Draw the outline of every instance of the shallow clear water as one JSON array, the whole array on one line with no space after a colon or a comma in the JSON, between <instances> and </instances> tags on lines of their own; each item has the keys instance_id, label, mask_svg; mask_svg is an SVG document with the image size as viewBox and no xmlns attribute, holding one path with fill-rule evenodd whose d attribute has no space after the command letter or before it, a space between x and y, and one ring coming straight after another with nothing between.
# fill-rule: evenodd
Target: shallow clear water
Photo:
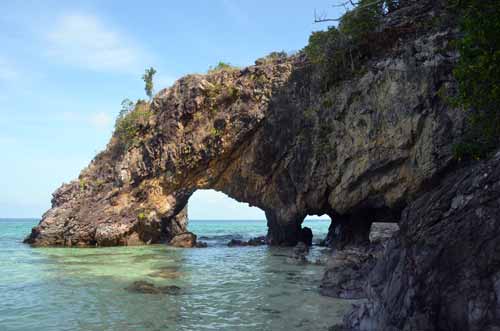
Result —
<instances>
[{"instance_id":1,"label":"shallow clear water","mask_svg":"<svg viewBox=\"0 0 500 331\"><path fill-rule=\"evenodd\" d=\"M338 321L351 303L346 301L323 297L318 294L318 287L324 268L316 265L298 266L286 263L286 256L290 254L290 248L242 247L230 248L224 245L232 238L247 238L265 234L266 226L264 221L191 221L189 228L210 245L206 249L179 249L158 245L139 247L121 247L90 249L64 248L32 248L20 242L37 220L24 220L2 219L0 223L0 331L58 330L225 330L326 330ZM183 289L180 295L132 293L124 289L136 280L145 280L159 286L176 285ZM328 223L324 221L308 221L307 226L311 227L316 237L322 237L327 233ZM315 246L310 253L312 260L327 252Z\"/></svg>"}]
</instances>

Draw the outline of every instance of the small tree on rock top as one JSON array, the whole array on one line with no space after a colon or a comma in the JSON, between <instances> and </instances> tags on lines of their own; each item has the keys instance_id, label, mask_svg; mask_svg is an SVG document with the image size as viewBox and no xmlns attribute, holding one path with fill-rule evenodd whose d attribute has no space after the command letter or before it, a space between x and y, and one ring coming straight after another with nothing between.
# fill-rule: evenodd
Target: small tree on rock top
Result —
<instances>
[{"instance_id":1,"label":"small tree on rock top","mask_svg":"<svg viewBox=\"0 0 500 331\"><path fill-rule=\"evenodd\" d=\"M145 84L145 91L150 100L152 99L154 90L153 79L154 75L156 74L156 70L152 67L150 68L145 70L145 72L142 78L144 80Z\"/></svg>"}]
</instances>

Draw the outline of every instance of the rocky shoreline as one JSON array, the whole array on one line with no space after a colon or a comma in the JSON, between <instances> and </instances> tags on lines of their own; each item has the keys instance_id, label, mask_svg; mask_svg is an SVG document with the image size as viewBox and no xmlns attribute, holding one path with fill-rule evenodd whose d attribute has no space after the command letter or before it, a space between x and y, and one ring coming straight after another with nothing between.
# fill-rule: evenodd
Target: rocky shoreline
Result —
<instances>
[{"instance_id":1,"label":"rocky shoreline","mask_svg":"<svg viewBox=\"0 0 500 331\"><path fill-rule=\"evenodd\" d=\"M194 234L187 231L188 198L198 189L216 189L237 200L260 208L265 212L268 228L266 237L246 241L231 241L230 246L276 245L295 246L290 262L302 264L312 241L312 233L301 225L307 215L329 215L332 221L325 244L333 248L320 290L323 295L363 300L335 330L474 330L500 330L500 183L500 154L486 161L458 165L453 155L453 146L463 134L465 113L451 105L442 95L457 88L452 71L458 60L458 51L451 46L459 31L451 24L423 24L447 19L442 1L413 1L386 16L378 31L395 37L383 51L368 60L360 73L325 90L319 78L322 73L301 53L293 56L275 55L258 60L252 66L183 77L172 86L159 92L152 101L149 119L138 124L138 136L125 149L116 134L75 181L63 185L53 194L52 207L24 241L34 246L93 247L166 243L179 247L202 247ZM135 286L139 291L168 293L177 290L157 288L142 283ZM400 224L379 227L380 221Z\"/></svg>"}]
</instances>

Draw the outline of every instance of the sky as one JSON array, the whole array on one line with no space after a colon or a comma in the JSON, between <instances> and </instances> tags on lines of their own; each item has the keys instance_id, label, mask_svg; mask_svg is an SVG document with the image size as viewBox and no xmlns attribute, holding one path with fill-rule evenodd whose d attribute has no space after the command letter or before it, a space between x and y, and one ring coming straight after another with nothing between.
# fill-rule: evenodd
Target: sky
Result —
<instances>
[{"instance_id":1,"label":"sky","mask_svg":"<svg viewBox=\"0 0 500 331\"><path fill-rule=\"evenodd\" d=\"M336 17L338 9L332 8L335 0L241 1L237 0L131 1L127 0L105 1L23 1L1 0L0 24L0 147L2 154L0 165L0 217L40 217L50 206L51 194L60 185L77 177L81 169L86 166L97 152L104 149L113 131L114 120L124 98L135 99L145 97L141 76L146 68L152 66L158 71L155 80L156 91L168 86L187 73L202 73L221 60L241 67L252 64L254 60L273 51L296 51L304 47L311 32L326 28L313 22L315 9ZM265 219L262 211L237 202L216 191L198 191L189 199L189 217L196 219Z\"/></svg>"}]
</instances>

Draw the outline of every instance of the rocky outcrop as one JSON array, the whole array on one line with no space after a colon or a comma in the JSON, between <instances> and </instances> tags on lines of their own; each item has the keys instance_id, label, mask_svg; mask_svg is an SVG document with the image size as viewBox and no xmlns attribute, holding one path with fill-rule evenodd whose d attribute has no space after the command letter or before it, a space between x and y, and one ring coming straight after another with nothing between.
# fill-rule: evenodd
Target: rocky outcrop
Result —
<instances>
[{"instance_id":1,"label":"rocky outcrop","mask_svg":"<svg viewBox=\"0 0 500 331\"><path fill-rule=\"evenodd\" d=\"M302 54L290 57L272 56L257 61L256 65L241 69L215 71L205 75L190 75L180 79L173 86L158 93L151 104L151 116L141 122L133 141L124 148L115 134L105 150L97 156L76 180L59 188L54 194L51 208L25 241L34 245L98 246L143 244L169 241L175 235L186 231L186 208L189 197L196 189L214 189L264 210L268 224L268 242L277 245L295 245L300 238L301 224L307 214L329 214L334 221L330 236L343 246L353 241L366 242L372 220L398 220L403 207L428 183L448 167L452 159L451 146L462 130L462 113L453 109L437 95L454 87L451 71L458 55L447 46L454 32L447 29L420 28L418 35L413 27L436 16L435 1L410 2L409 7L389 14L381 28L399 32L383 53L367 61L364 71L326 90L319 79L319 69Z\"/></svg>"},{"instance_id":2,"label":"rocky outcrop","mask_svg":"<svg viewBox=\"0 0 500 331\"><path fill-rule=\"evenodd\" d=\"M369 236L369 242L364 245L351 245L341 250L337 249L333 251L327 262L324 275L320 287L320 292L322 295L346 299L358 299L367 298L364 289L365 285L368 278L377 261L382 255L389 241L399 230L398 224L392 223L372 223Z\"/></svg>"},{"instance_id":3,"label":"rocky outcrop","mask_svg":"<svg viewBox=\"0 0 500 331\"><path fill-rule=\"evenodd\" d=\"M181 233L176 235L169 241L169 245L174 247L187 248L197 247L197 236L194 234L190 232L184 232L186 233Z\"/></svg>"},{"instance_id":4,"label":"rocky outcrop","mask_svg":"<svg viewBox=\"0 0 500 331\"><path fill-rule=\"evenodd\" d=\"M498 214L500 207L500 152L493 159L459 170L445 178L437 188L423 195L407 207L403 213L400 234L390 240L384 253L369 274L364 290L369 302L359 306L346 319L346 326L350 330L429 330L479 331L500 329L500 218Z\"/></svg>"}]
</instances>

